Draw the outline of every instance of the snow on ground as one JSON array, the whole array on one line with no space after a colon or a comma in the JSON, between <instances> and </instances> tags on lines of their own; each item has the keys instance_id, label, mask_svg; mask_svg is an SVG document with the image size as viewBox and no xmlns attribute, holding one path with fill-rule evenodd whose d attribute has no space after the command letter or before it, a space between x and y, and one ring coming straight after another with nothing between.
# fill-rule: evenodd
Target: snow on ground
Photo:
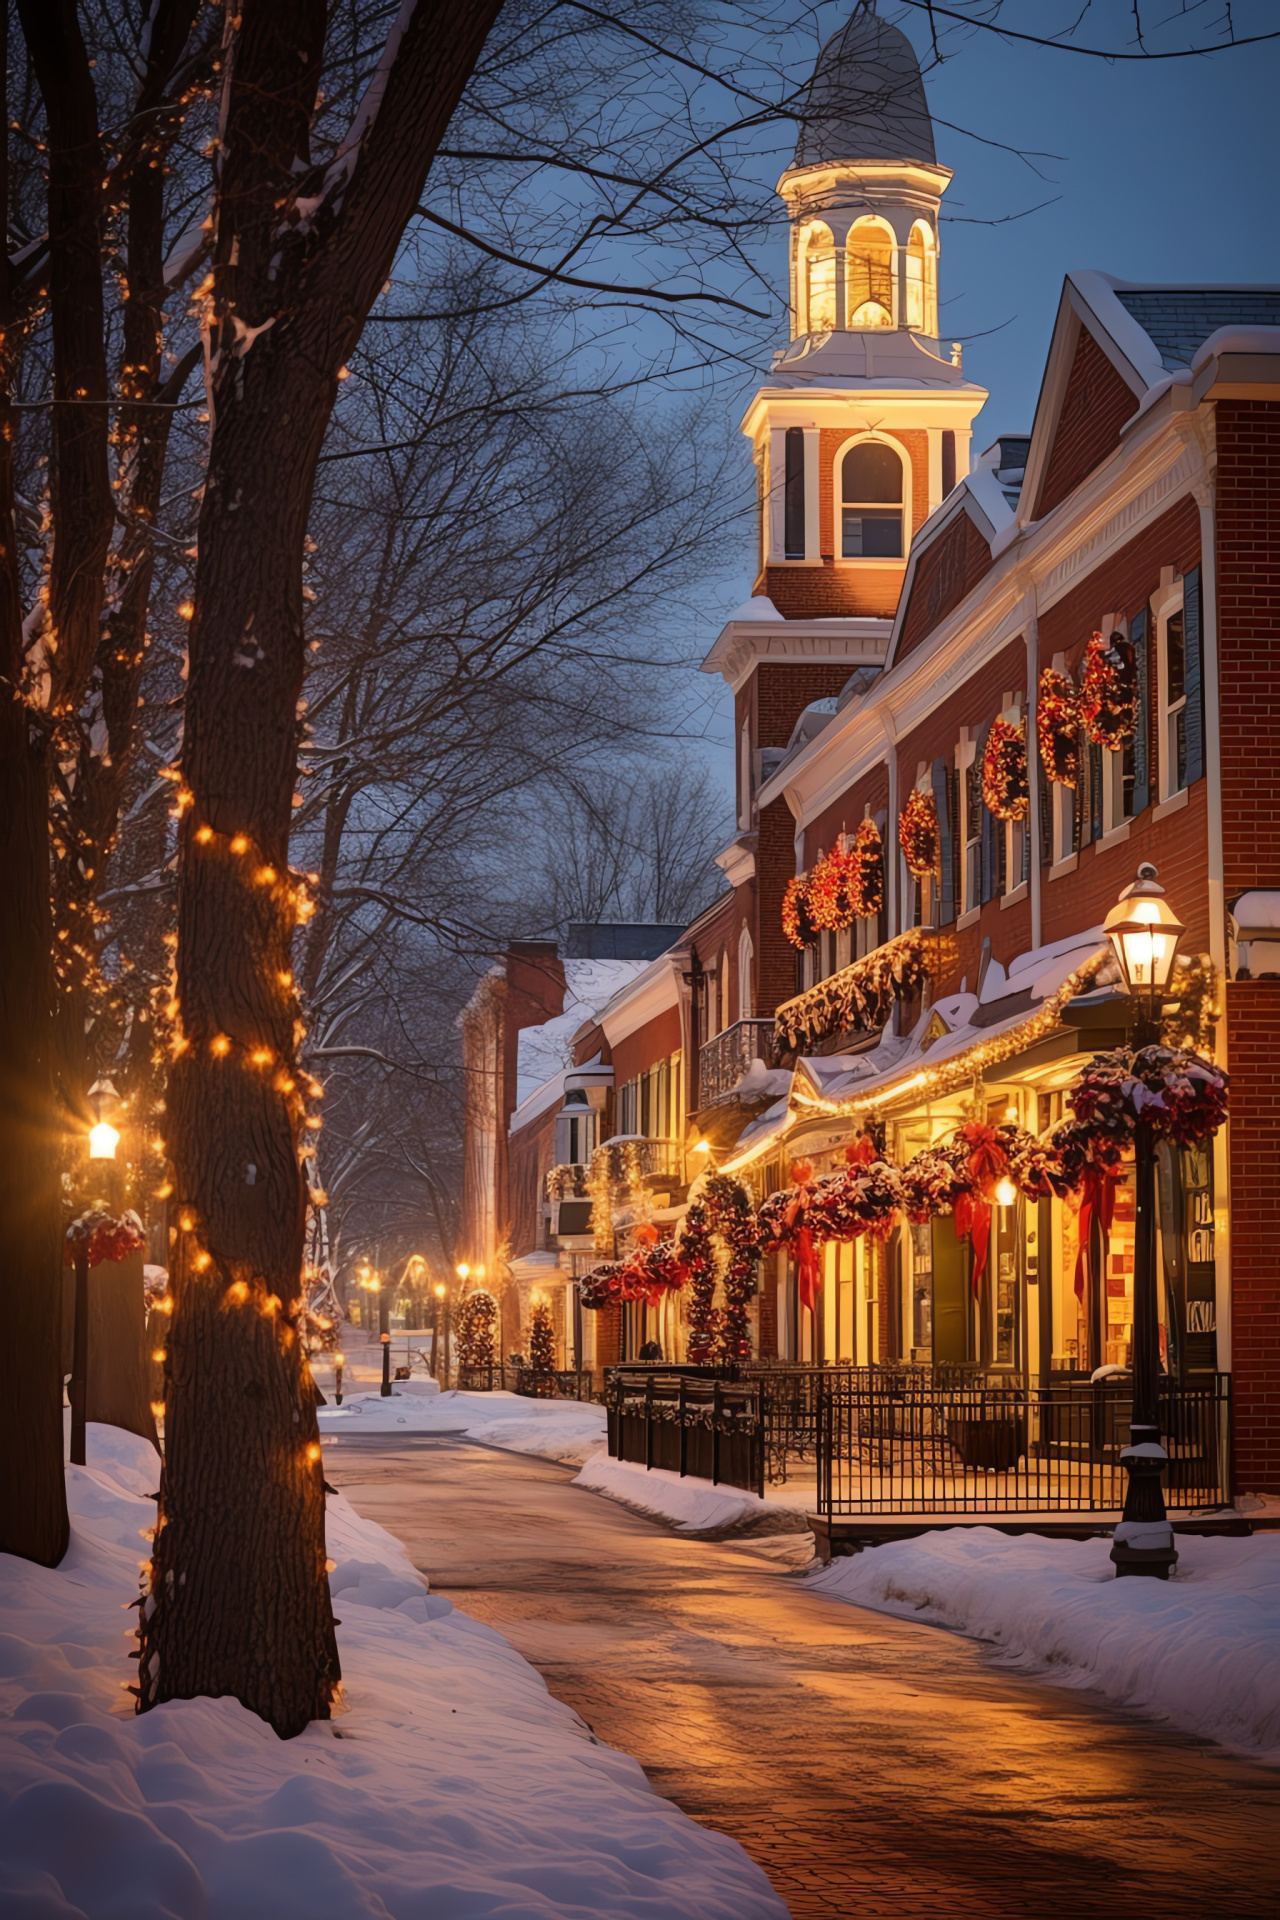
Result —
<instances>
[{"instance_id":1,"label":"snow on ground","mask_svg":"<svg viewBox=\"0 0 1280 1920\"><path fill-rule=\"evenodd\" d=\"M344 1710L286 1743L232 1699L171 1702L137 1719L127 1692L132 1600L154 1510L156 1456L143 1440L91 1425L89 1467L67 1470L73 1541L55 1571L0 1555L0 1707L0 1911L21 1920L429 1920L586 1920L785 1920L785 1908L738 1844L701 1826L653 1793L634 1760L599 1743L505 1640L432 1594L394 1538L335 1497L327 1509L344 1676Z\"/></svg>"},{"instance_id":2,"label":"snow on ground","mask_svg":"<svg viewBox=\"0 0 1280 1920\"><path fill-rule=\"evenodd\" d=\"M792 1485L770 1488L767 1499L737 1488L611 1458L602 1451L587 1461L573 1483L607 1496L642 1513L672 1522L680 1532L697 1533L727 1529L750 1529L764 1533L808 1531L804 1514L814 1506L813 1489Z\"/></svg>"},{"instance_id":3,"label":"snow on ground","mask_svg":"<svg viewBox=\"0 0 1280 1920\"><path fill-rule=\"evenodd\" d=\"M1280 1535L1266 1533L1243 1539L1177 1536L1178 1566L1174 1579L1114 1578L1107 1539L1075 1541L1006 1536L989 1527L941 1530L837 1560L810 1575L805 1585L847 1601L953 1629L996 1644L1000 1664L1076 1687L1098 1689L1115 1703L1160 1717L1268 1763L1280 1764Z\"/></svg>"},{"instance_id":4,"label":"snow on ground","mask_svg":"<svg viewBox=\"0 0 1280 1920\"><path fill-rule=\"evenodd\" d=\"M477 1393L424 1391L427 1382L399 1382L390 1397L367 1391L317 1410L321 1435L348 1433L453 1432L487 1444L536 1455L579 1466L604 1445L606 1434L605 1411L599 1404L560 1400L541 1400L505 1392Z\"/></svg>"}]
</instances>

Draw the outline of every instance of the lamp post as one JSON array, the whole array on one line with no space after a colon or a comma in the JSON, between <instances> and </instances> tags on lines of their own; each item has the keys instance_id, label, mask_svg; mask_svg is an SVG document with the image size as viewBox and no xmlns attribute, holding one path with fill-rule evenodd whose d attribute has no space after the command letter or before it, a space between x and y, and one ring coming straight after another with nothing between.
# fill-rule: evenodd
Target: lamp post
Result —
<instances>
[{"instance_id":1,"label":"lamp post","mask_svg":"<svg viewBox=\"0 0 1280 1920\"><path fill-rule=\"evenodd\" d=\"M382 1355L382 1381L380 1391L383 1397L390 1397L392 1392L390 1373L390 1335L389 1322L390 1294L384 1284L382 1274L366 1264L359 1270L358 1281L362 1289L377 1296L379 1332Z\"/></svg>"},{"instance_id":2,"label":"lamp post","mask_svg":"<svg viewBox=\"0 0 1280 1920\"><path fill-rule=\"evenodd\" d=\"M1111 1555L1118 1576L1143 1575L1165 1579L1178 1560L1160 1479L1169 1457L1161 1442L1159 1411L1159 1323L1157 1293L1155 1143L1150 1122L1143 1111L1135 1127L1135 1241L1133 1307L1132 1400L1130 1443L1120 1454L1128 1475L1123 1517L1115 1532ZM1114 949L1131 1000L1130 1032L1135 1049L1158 1041L1160 1004L1171 977L1182 926L1167 903L1154 866L1144 863L1103 924Z\"/></svg>"}]
</instances>

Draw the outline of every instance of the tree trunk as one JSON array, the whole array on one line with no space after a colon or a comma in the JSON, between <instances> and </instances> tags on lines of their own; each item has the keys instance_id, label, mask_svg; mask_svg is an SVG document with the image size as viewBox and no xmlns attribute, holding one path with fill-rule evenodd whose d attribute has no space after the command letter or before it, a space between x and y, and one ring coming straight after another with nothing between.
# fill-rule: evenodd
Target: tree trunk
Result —
<instances>
[{"instance_id":1,"label":"tree trunk","mask_svg":"<svg viewBox=\"0 0 1280 1920\"><path fill-rule=\"evenodd\" d=\"M0 1317L11 1362L0 1404L0 1551L55 1566L65 1552L69 1535L64 1485L60 1332L60 1212L53 1145L48 1136L52 1100L50 1003L51 983L46 753L25 704L4 688L0 690L0 886L8 931L0 945Z\"/></svg>"}]
</instances>

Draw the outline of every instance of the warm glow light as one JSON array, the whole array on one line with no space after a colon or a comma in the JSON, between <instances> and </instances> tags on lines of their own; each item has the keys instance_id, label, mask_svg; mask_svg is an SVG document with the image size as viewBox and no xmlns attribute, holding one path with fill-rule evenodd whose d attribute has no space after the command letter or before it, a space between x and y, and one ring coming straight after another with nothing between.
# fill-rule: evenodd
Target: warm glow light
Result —
<instances>
[{"instance_id":1,"label":"warm glow light","mask_svg":"<svg viewBox=\"0 0 1280 1920\"><path fill-rule=\"evenodd\" d=\"M313 1442L308 1444L306 1451L306 1455L308 1462L315 1464L321 1459L321 1448L317 1443Z\"/></svg>"},{"instance_id":2,"label":"warm glow light","mask_svg":"<svg viewBox=\"0 0 1280 1920\"><path fill-rule=\"evenodd\" d=\"M1017 1198L1017 1190L1012 1180L1006 1175L997 1182L995 1189L995 1200L1000 1207L1005 1208L1015 1205Z\"/></svg>"},{"instance_id":3,"label":"warm glow light","mask_svg":"<svg viewBox=\"0 0 1280 1920\"><path fill-rule=\"evenodd\" d=\"M704 1154L709 1154L711 1150L711 1146L709 1141L704 1138L696 1142L691 1150L695 1153Z\"/></svg>"},{"instance_id":4,"label":"warm glow light","mask_svg":"<svg viewBox=\"0 0 1280 1920\"><path fill-rule=\"evenodd\" d=\"M214 831L210 826L204 825L197 830L196 837L197 841L202 844L207 844L213 840L214 836Z\"/></svg>"},{"instance_id":5,"label":"warm glow light","mask_svg":"<svg viewBox=\"0 0 1280 1920\"><path fill-rule=\"evenodd\" d=\"M110 1161L115 1159L116 1150L120 1137L119 1132L108 1123L100 1121L89 1130L89 1156L92 1161Z\"/></svg>"},{"instance_id":6,"label":"warm glow light","mask_svg":"<svg viewBox=\"0 0 1280 1920\"><path fill-rule=\"evenodd\" d=\"M228 1036L221 1034L214 1037L210 1044L212 1053L218 1057L225 1057L231 1051L231 1042Z\"/></svg>"},{"instance_id":7,"label":"warm glow light","mask_svg":"<svg viewBox=\"0 0 1280 1920\"><path fill-rule=\"evenodd\" d=\"M455 1269L457 1276L464 1281L467 1279L470 1273L470 1268L467 1262L459 1262Z\"/></svg>"},{"instance_id":8,"label":"warm glow light","mask_svg":"<svg viewBox=\"0 0 1280 1920\"><path fill-rule=\"evenodd\" d=\"M439 1299L444 1299L447 1289L444 1283L437 1283L433 1289L436 1297Z\"/></svg>"},{"instance_id":9,"label":"warm glow light","mask_svg":"<svg viewBox=\"0 0 1280 1920\"><path fill-rule=\"evenodd\" d=\"M1166 901L1157 880L1157 869L1149 863L1143 863L1135 880L1107 915L1103 925L1118 959L1125 982L1131 994L1152 993L1168 987L1179 939L1184 930Z\"/></svg>"},{"instance_id":10,"label":"warm glow light","mask_svg":"<svg viewBox=\"0 0 1280 1920\"><path fill-rule=\"evenodd\" d=\"M248 851L249 841L243 833L238 833L230 840L230 849L233 854L242 855Z\"/></svg>"}]
</instances>

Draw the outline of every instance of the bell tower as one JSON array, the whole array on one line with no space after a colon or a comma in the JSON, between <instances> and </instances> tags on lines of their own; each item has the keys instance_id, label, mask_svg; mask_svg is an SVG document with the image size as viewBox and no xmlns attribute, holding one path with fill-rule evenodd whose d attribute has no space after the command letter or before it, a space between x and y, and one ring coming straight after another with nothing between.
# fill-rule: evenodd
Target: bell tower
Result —
<instances>
[{"instance_id":1,"label":"bell tower","mask_svg":"<svg viewBox=\"0 0 1280 1920\"><path fill-rule=\"evenodd\" d=\"M960 347L940 342L938 310L939 204L953 175L936 161L933 132L917 58L906 35L878 17L873 0L862 0L848 22L822 49L808 89L795 156L777 186L790 220L790 342L775 353L771 376L756 394L743 422L757 467L760 505L758 595L767 596L784 619L894 616L913 535L968 469L972 422L988 394L963 375Z\"/></svg>"}]
</instances>

